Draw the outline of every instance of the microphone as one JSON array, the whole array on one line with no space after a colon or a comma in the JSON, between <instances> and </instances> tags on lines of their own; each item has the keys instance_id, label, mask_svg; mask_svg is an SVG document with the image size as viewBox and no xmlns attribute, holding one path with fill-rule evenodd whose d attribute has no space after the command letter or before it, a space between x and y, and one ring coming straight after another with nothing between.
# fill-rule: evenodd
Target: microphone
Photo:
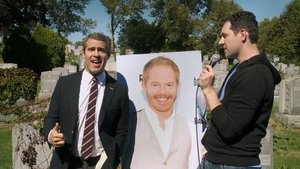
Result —
<instances>
[{"instance_id":1,"label":"microphone","mask_svg":"<svg viewBox=\"0 0 300 169\"><path fill-rule=\"evenodd\" d=\"M209 65L213 67L217 64L216 63L220 61L221 57L219 54L213 54L210 60ZM194 79L194 86L196 86L200 87L200 85L198 81L200 80L195 78Z\"/></svg>"},{"instance_id":2,"label":"microphone","mask_svg":"<svg viewBox=\"0 0 300 169\"><path fill-rule=\"evenodd\" d=\"M215 66L217 62L219 62L221 58L219 54L213 54L210 60L209 65L213 67Z\"/></svg>"}]
</instances>

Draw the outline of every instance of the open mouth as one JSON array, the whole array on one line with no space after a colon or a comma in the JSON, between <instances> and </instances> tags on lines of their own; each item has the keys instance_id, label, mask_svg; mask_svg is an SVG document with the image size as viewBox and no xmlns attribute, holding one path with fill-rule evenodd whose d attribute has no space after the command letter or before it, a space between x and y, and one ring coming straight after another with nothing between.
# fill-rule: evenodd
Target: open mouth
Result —
<instances>
[{"instance_id":1,"label":"open mouth","mask_svg":"<svg viewBox=\"0 0 300 169\"><path fill-rule=\"evenodd\" d=\"M97 60L91 60L92 63L97 64L101 64L102 62L102 60L101 60L95 59Z\"/></svg>"},{"instance_id":2,"label":"open mouth","mask_svg":"<svg viewBox=\"0 0 300 169\"><path fill-rule=\"evenodd\" d=\"M160 102L164 102L168 100L168 98L166 97L157 97L156 99Z\"/></svg>"}]
</instances>

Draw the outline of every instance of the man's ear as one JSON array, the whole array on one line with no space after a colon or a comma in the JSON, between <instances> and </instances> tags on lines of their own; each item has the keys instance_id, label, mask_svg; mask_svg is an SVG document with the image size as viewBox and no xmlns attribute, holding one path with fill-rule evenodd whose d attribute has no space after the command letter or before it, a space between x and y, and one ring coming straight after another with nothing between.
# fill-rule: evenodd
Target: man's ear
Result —
<instances>
[{"instance_id":1,"label":"man's ear","mask_svg":"<svg viewBox=\"0 0 300 169\"><path fill-rule=\"evenodd\" d=\"M245 43L248 38L248 33L245 29L241 29L239 32L242 42Z\"/></svg>"},{"instance_id":2,"label":"man's ear","mask_svg":"<svg viewBox=\"0 0 300 169\"><path fill-rule=\"evenodd\" d=\"M146 89L146 84L143 79L142 81L141 79L141 86L144 92Z\"/></svg>"}]
</instances>

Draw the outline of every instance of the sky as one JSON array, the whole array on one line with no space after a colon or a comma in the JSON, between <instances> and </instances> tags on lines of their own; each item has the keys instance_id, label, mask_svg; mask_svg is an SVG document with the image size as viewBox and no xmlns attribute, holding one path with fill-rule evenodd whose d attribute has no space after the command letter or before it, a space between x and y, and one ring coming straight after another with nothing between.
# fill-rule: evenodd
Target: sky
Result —
<instances>
[{"instance_id":1,"label":"sky","mask_svg":"<svg viewBox=\"0 0 300 169\"><path fill-rule=\"evenodd\" d=\"M282 14L287 4L288 4L293 1L291 0L233 0L238 4L245 10L253 12L256 16L256 17L259 23L260 22L266 18L271 19L274 17L279 16ZM85 11L85 18L90 18L94 20L96 20L97 24L96 28L91 30L91 32L101 32L109 36L110 35L108 27L108 25L110 21L109 17L106 13L105 9L102 5L99 0L93 0L93 2L87 6L86 10ZM67 37L73 44L77 41L81 41L84 37L85 36L80 33L74 33Z\"/></svg>"}]
</instances>

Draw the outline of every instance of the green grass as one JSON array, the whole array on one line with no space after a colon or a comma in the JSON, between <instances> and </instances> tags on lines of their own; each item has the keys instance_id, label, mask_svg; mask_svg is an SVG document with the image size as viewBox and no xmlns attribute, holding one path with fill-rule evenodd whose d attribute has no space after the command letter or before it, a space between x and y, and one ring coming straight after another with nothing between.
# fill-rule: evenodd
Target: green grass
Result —
<instances>
[{"instance_id":1,"label":"green grass","mask_svg":"<svg viewBox=\"0 0 300 169\"><path fill-rule=\"evenodd\" d=\"M300 129L293 129L285 127L282 123L276 120L273 121L277 123L276 124L272 124L273 130L273 142L274 148L273 146L274 152L274 168L277 169L299 169L300 167Z\"/></svg>"},{"instance_id":2,"label":"green grass","mask_svg":"<svg viewBox=\"0 0 300 169\"><path fill-rule=\"evenodd\" d=\"M272 114L270 120L270 125L272 126L273 134L273 147L274 153L273 151L274 156L273 159L274 165L274 169L299 169L300 167L300 129L296 129L288 128L281 122L277 120L274 118L275 114L275 112L279 112L278 103L274 102Z\"/></svg>"},{"instance_id":3,"label":"green grass","mask_svg":"<svg viewBox=\"0 0 300 169\"><path fill-rule=\"evenodd\" d=\"M296 168L300 168L300 129L288 129L284 127L283 126L283 130L276 130L274 134L274 142L275 146L274 153L275 151L274 163L276 168L284 169L287 168L291 168L289 169Z\"/></svg>"},{"instance_id":4,"label":"green grass","mask_svg":"<svg viewBox=\"0 0 300 169\"><path fill-rule=\"evenodd\" d=\"M0 131L0 152L1 150L0 157L0 169L11 169L12 167L12 143L11 132L11 128L1 128Z\"/></svg>"}]
</instances>

